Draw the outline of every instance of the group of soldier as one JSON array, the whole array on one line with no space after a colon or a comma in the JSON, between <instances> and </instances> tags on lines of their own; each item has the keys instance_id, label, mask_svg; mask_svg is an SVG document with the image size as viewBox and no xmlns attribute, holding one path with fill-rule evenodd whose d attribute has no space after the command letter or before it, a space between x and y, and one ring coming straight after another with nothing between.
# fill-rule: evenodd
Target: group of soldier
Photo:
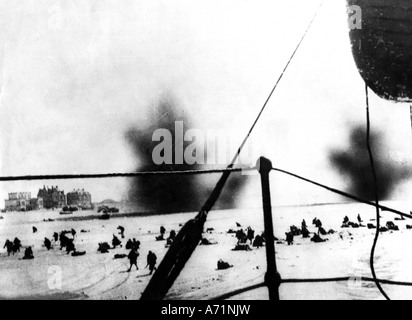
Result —
<instances>
[{"instance_id":1,"label":"group of soldier","mask_svg":"<svg viewBox=\"0 0 412 320\"><path fill-rule=\"evenodd\" d=\"M77 252L74 242L76 235L76 231L72 229L62 231L59 233L55 232L50 240L49 238L45 237L43 243L48 251L53 249L53 240L56 245L59 241L61 251L64 247L67 254L72 253L72 256L83 255L87 252ZM133 237L133 240L129 239L126 245L126 249L130 250L127 256L130 262L130 266L128 271L129 273L134 265L138 270L137 261L139 256L140 242ZM7 248L8 255L18 253L22 247L21 241L16 237L13 242L7 239L3 248ZM122 243L116 235L113 235L112 243L112 247L106 243L99 243L98 251L102 253L107 253L109 249L114 249L119 246L122 247ZM150 250L147 256L147 264L146 269L148 266L151 274L156 270L157 258L156 254ZM25 248L23 260L29 260L34 259L33 251L31 246ZM117 228L122 239L124 237L124 227L120 226ZM37 228L33 227L33 233L37 233ZM171 234L171 238L174 238L175 234Z\"/></svg>"}]
</instances>

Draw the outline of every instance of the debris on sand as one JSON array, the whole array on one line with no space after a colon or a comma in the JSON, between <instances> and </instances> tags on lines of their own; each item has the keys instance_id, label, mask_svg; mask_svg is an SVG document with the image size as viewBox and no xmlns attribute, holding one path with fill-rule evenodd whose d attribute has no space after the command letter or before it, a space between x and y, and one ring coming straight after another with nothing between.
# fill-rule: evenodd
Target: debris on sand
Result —
<instances>
[{"instance_id":1,"label":"debris on sand","mask_svg":"<svg viewBox=\"0 0 412 320\"><path fill-rule=\"evenodd\" d=\"M214 245L218 244L217 242L213 242L205 238L202 238L200 241L200 245Z\"/></svg>"}]
</instances>

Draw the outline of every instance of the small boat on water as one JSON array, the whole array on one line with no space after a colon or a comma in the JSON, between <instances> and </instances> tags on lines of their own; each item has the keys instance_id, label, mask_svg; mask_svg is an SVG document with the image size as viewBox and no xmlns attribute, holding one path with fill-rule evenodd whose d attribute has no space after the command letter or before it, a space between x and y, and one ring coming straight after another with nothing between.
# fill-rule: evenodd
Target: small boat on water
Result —
<instances>
[{"instance_id":1,"label":"small boat on water","mask_svg":"<svg viewBox=\"0 0 412 320\"><path fill-rule=\"evenodd\" d=\"M357 6L361 9L360 13L362 18L361 28L350 28L350 37L354 59L360 74L368 86L379 96L388 100L400 102L412 102L412 0L347 0L348 7ZM349 18L355 13L351 10L348 10Z\"/></svg>"},{"instance_id":2,"label":"small boat on water","mask_svg":"<svg viewBox=\"0 0 412 320\"><path fill-rule=\"evenodd\" d=\"M98 219L103 220L109 220L110 218L110 214L108 213L104 213L98 217L100 218Z\"/></svg>"},{"instance_id":3,"label":"small boat on water","mask_svg":"<svg viewBox=\"0 0 412 320\"><path fill-rule=\"evenodd\" d=\"M73 214L73 211L60 211L60 214L63 215L68 215Z\"/></svg>"}]
</instances>

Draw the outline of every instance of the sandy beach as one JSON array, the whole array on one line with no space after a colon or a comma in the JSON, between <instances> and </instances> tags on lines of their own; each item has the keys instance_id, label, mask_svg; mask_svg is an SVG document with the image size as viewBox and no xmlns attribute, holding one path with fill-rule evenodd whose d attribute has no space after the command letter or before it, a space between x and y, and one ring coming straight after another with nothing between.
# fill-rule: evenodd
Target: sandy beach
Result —
<instances>
[{"instance_id":1,"label":"sandy beach","mask_svg":"<svg viewBox=\"0 0 412 320\"><path fill-rule=\"evenodd\" d=\"M165 241L156 241L160 226L165 226L167 236L171 230L179 230L181 224L193 217L196 213L173 214L137 217L112 218L108 220L87 219L93 212L78 212L68 219L83 217L77 221L69 221L56 211L34 211L36 212L5 213L0 221L0 239L2 246L0 253L0 298L8 299L139 299L150 278L149 270L145 269L148 250L155 252L160 262L167 250ZM324 237L329 240L324 243L315 243L297 236L293 245L289 246L284 242L276 244L278 269L283 279L298 278L343 277L370 277L369 254L375 232L366 228L352 229L340 229L342 220L346 214L353 222L359 213L366 223L375 218L375 208L359 204L338 204L330 205L273 208L275 236L283 241L290 225L300 226L301 220L305 219L312 233L317 230L311 223L314 217L321 219L326 230L333 229L338 233ZM258 233L263 232L263 216L261 208L212 211L209 215L205 228L213 228L212 233L205 233L204 237L219 244L208 246L199 246L167 295L167 299L210 299L234 290L262 282L266 269L265 248L248 251L232 251L237 241L234 235L226 232L230 229L237 229L236 222L240 223L244 229L250 225ZM412 276L409 272L412 262L412 252L408 247L408 240L412 231L405 228L409 221L395 221L401 231L382 233L377 249L375 265L379 279L412 281ZM382 299L373 283L349 282L314 284L283 284L280 289L281 299ZM58 244L54 244L54 249L49 251L43 245L44 236L51 239L53 233L72 228L77 231L75 242L77 251L87 251L85 256L73 257L60 250ZM114 254L128 254L124 246L128 238L135 238L141 242L138 261L139 270L133 269L130 273L126 272L129 266L129 259L114 259ZM35 258L31 260L22 260L24 250L9 258L3 246L6 239L11 240L18 236L24 247L32 246ZM111 242L113 234L118 234L118 225L125 227L125 237L122 248L115 249L106 254L97 253L98 242ZM385 289L391 297L399 299L412 298L412 288L384 285ZM268 299L267 288L262 288L236 296L235 299ZM61 272L61 288L50 288L50 280L57 271ZM226 270L217 270L217 262L220 258L228 262L234 267ZM383 212L383 224L396 218L393 214ZM406 203L389 203L397 208L406 210ZM33 225L39 230L33 235ZM49 219L55 220L50 222L42 221Z\"/></svg>"}]
</instances>

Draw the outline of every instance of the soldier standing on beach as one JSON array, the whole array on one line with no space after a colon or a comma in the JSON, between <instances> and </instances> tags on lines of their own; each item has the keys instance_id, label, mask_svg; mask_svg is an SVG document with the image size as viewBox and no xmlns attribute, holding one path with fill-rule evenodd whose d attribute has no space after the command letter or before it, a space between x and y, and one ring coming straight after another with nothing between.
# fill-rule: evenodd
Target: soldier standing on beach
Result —
<instances>
[{"instance_id":1,"label":"soldier standing on beach","mask_svg":"<svg viewBox=\"0 0 412 320\"><path fill-rule=\"evenodd\" d=\"M154 270L156 270L157 256L151 251L149 251L147 258L147 266L149 266L150 274L152 274Z\"/></svg>"},{"instance_id":2,"label":"soldier standing on beach","mask_svg":"<svg viewBox=\"0 0 412 320\"><path fill-rule=\"evenodd\" d=\"M130 261L130 267L128 271L129 273L131 270L133 265L136 266L136 270L138 270L139 269L137 265L137 259L139 255L136 248L133 247L130 252L129 251L128 257Z\"/></svg>"}]
</instances>

